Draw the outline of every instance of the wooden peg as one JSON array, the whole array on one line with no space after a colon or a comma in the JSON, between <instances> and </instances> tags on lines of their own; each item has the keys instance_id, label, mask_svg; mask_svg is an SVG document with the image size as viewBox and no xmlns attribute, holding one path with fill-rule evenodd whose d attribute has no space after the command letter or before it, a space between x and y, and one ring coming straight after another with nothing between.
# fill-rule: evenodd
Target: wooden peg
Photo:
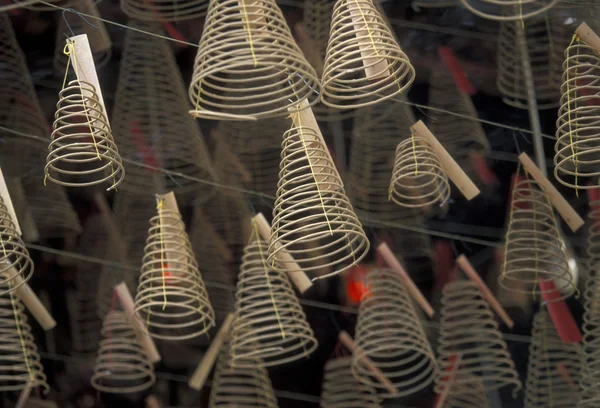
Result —
<instances>
[{"instance_id":1,"label":"wooden peg","mask_svg":"<svg viewBox=\"0 0 600 408\"><path fill-rule=\"evenodd\" d=\"M571 206L567 201L544 175L527 154L523 152L519 155L519 159L525 169L535 180L545 192L554 206L573 232L577 231L584 223L584 221Z\"/></svg>"},{"instance_id":2,"label":"wooden peg","mask_svg":"<svg viewBox=\"0 0 600 408\"><path fill-rule=\"evenodd\" d=\"M23 283L22 277L13 270L8 274L12 273L15 285L23 284L15 290L16 296L20 299L36 320L45 331L51 330L56 326L56 322L49 312L38 297L27 283Z\"/></svg>"},{"instance_id":3,"label":"wooden peg","mask_svg":"<svg viewBox=\"0 0 600 408\"><path fill-rule=\"evenodd\" d=\"M414 283L390 249L388 245L384 242L377 247L377 251L389 266L391 268L397 272L402 278L407 288L414 299L429 317L431 319L434 315L434 310L417 286Z\"/></svg>"},{"instance_id":4,"label":"wooden peg","mask_svg":"<svg viewBox=\"0 0 600 408\"><path fill-rule=\"evenodd\" d=\"M155 363L161 360L160 355L153 340L143 325L141 317L136 313L134 311L134 302L130 292L125 283L123 282L115 286L118 298L125 313L127 314L133 325L139 342L146 352L151 361Z\"/></svg>"},{"instance_id":5,"label":"wooden peg","mask_svg":"<svg viewBox=\"0 0 600 408\"><path fill-rule=\"evenodd\" d=\"M461 254L457 259L457 263L459 266L465 273L480 289L484 298L490 306L507 325L511 330L515 324L488 287L483 281L466 256Z\"/></svg>"},{"instance_id":6,"label":"wooden peg","mask_svg":"<svg viewBox=\"0 0 600 408\"><path fill-rule=\"evenodd\" d=\"M442 393L437 396L434 406L434 408L442 408L450 392L450 390L454 382L456 377L456 373L458 369L462 356L461 354L457 354L453 356L454 358L451 365L447 369L446 371L451 371L447 374L449 374L449 378L442 391Z\"/></svg>"},{"instance_id":7,"label":"wooden peg","mask_svg":"<svg viewBox=\"0 0 600 408\"><path fill-rule=\"evenodd\" d=\"M166 208L179 214L180 214L175 195L171 190L171 192L164 194L156 194L156 199L158 205L162 200L165 209Z\"/></svg>"},{"instance_id":8,"label":"wooden peg","mask_svg":"<svg viewBox=\"0 0 600 408\"><path fill-rule=\"evenodd\" d=\"M225 340L225 339L229 332L234 319L234 313L229 313L224 321L217 334L210 345L189 381L188 386L198 391L201 390L213 366Z\"/></svg>"},{"instance_id":9,"label":"wooden peg","mask_svg":"<svg viewBox=\"0 0 600 408\"><path fill-rule=\"evenodd\" d=\"M279 255L283 259L283 263L287 270L288 275L301 294L303 293L312 287L312 283L306 274L286 250L280 250ZM252 219L264 241L270 244L271 234L271 227L262 213L258 213Z\"/></svg>"},{"instance_id":10,"label":"wooden peg","mask_svg":"<svg viewBox=\"0 0 600 408\"><path fill-rule=\"evenodd\" d=\"M145 404L146 408L161 408L160 402L159 401L156 396L152 395L149 395L145 400Z\"/></svg>"},{"instance_id":11,"label":"wooden peg","mask_svg":"<svg viewBox=\"0 0 600 408\"><path fill-rule=\"evenodd\" d=\"M355 343L346 331L341 331L338 337L341 343L347 348L354 354L362 354L361 360L366 364L369 369L378 380L389 390L391 394L395 395L397 394L397 390L388 378L381 371L369 358L363 350L355 344Z\"/></svg>"},{"instance_id":12,"label":"wooden peg","mask_svg":"<svg viewBox=\"0 0 600 408\"><path fill-rule=\"evenodd\" d=\"M28 384L25 389L23 389L16 404L15 408L25 408L25 406L29 398L33 386L32 384Z\"/></svg>"},{"instance_id":13,"label":"wooden peg","mask_svg":"<svg viewBox=\"0 0 600 408\"><path fill-rule=\"evenodd\" d=\"M596 50L596 52L600 53L600 37L584 22L579 25L575 32L580 39L588 45Z\"/></svg>"},{"instance_id":14,"label":"wooden peg","mask_svg":"<svg viewBox=\"0 0 600 408\"><path fill-rule=\"evenodd\" d=\"M468 201L480 194L480 190L477 187L442 145L435 137L422 121L418 121L410 129L424 138L434 151L440 161L444 171L465 197Z\"/></svg>"},{"instance_id":15,"label":"wooden peg","mask_svg":"<svg viewBox=\"0 0 600 408\"><path fill-rule=\"evenodd\" d=\"M8 212L10 215L20 237L21 233L22 234L18 219L16 215L10 195L8 189L5 178L0 167L0 195L3 200Z\"/></svg>"},{"instance_id":16,"label":"wooden peg","mask_svg":"<svg viewBox=\"0 0 600 408\"><path fill-rule=\"evenodd\" d=\"M360 5L358 1L353 2L349 1L347 6L352 18L356 32L356 36L359 42L359 47L365 72L367 78L372 79L384 79L391 76L389 69L388 63L385 57L387 51L381 50L382 56L377 55L378 51L374 49L375 45L371 38L374 34L370 32L368 26L369 22L365 13L366 11Z\"/></svg>"}]
</instances>

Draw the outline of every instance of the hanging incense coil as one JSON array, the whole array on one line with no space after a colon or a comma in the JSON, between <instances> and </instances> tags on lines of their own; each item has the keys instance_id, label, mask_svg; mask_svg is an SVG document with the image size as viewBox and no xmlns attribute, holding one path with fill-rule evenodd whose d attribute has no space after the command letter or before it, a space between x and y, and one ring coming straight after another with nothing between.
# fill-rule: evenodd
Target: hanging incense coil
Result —
<instances>
[{"instance_id":1,"label":"hanging incense coil","mask_svg":"<svg viewBox=\"0 0 600 408\"><path fill-rule=\"evenodd\" d=\"M314 129L300 126L291 128L283 136L280 177L273 214L273 218L269 248L268 263L278 269L287 267L289 263L281 255L281 251L285 250L289 252L303 271L307 272L325 268L329 270L318 279L334 276L356 264L365 256L369 248L369 242L356 215L345 193L342 182L324 142Z\"/></svg>"},{"instance_id":2,"label":"hanging incense coil","mask_svg":"<svg viewBox=\"0 0 600 408\"><path fill-rule=\"evenodd\" d=\"M99 70L107 64L111 60L112 54L112 43L104 23L100 18L100 15L95 3L91 0L81 0L71 6L75 13L82 13L85 15L94 16L94 27L78 16L69 18L68 27L66 20L68 14L63 18L59 20L55 45L53 64L56 71L63 76L67 68L69 56L64 53L65 33L73 32L75 35L86 34L88 39L93 58L95 68Z\"/></svg>"},{"instance_id":3,"label":"hanging incense coil","mask_svg":"<svg viewBox=\"0 0 600 408\"><path fill-rule=\"evenodd\" d=\"M277 408L278 404L272 386L268 373L259 358L250 356L246 358L242 366L232 361L228 345L225 345L223 350L220 355L217 364L211 389L209 408L213 408L239 406L251 406L254 408Z\"/></svg>"},{"instance_id":4,"label":"hanging incense coil","mask_svg":"<svg viewBox=\"0 0 600 408\"><path fill-rule=\"evenodd\" d=\"M194 67L194 71L189 91L189 97L194 108L189 113L194 117L230 120L253 120L276 116L288 116L288 107L292 107L299 101L308 99L310 105L316 103L320 85L315 71L306 60L293 38L281 11L274 0L214 0L210 4Z\"/></svg>"},{"instance_id":5,"label":"hanging incense coil","mask_svg":"<svg viewBox=\"0 0 600 408\"><path fill-rule=\"evenodd\" d=\"M527 19L531 17L539 15L551 9L559 0L461 0L462 5L470 11L480 17L487 19L501 21L517 21Z\"/></svg>"},{"instance_id":6,"label":"hanging incense coil","mask_svg":"<svg viewBox=\"0 0 600 408\"><path fill-rule=\"evenodd\" d=\"M418 216L417 211L406 207L400 207L390 200L388 192L390 179L394 164L394 150L397 145L398 135L409 134L411 125L415 122L413 114L407 105L400 106L394 101L386 101L356 110L350 156L350 161L348 178L346 183L349 197L358 217L364 225L376 226L381 222L400 222Z\"/></svg>"},{"instance_id":7,"label":"hanging incense coil","mask_svg":"<svg viewBox=\"0 0 600 408\"><path fill-rule=\"evenodd\" d=\"M88 82L73 80L68 83L66 87L60 91L50 144L48 148L49 152L45 169L45 175L48 180L58 184L70 187L86 187L107 182L111 184L111 189L116 188L124 179L124 168L107 119L103 111L102 105L94 86Z\"/></svg>"},{"instance_id":8,"label":"hanging incense coil","mask_svg":"<svg viewBox=\"0 0 600 408\"><path fill-rule=\"evenodd\" d=\"M596 123L600 114L599 93L595 85L600 73L600 58L594 48L579 40L573 42L565 51L564 72L562 77L563 83L561 87L560 109L558 114L554 162L555 166L554 174L557 180L563 185L577 189L585 189L596 188L596 181L599 175L598 166L600 162L600 139L598 135Z\"/></svg>"},{"instance_id":9,"label":"hanging incense coil","mask_svg":"<svg viewBox=\"0 0 600 408\"><path fill-rule=\"evenodd\" d=\"M287 275L268 266L266 260L268 245L258 235L255 229L255 239L246 246L238 279L236 295L236 319L233 324L230 351L233 365L242 366L246 363L254 364L252 360L245 360L246 357L253 356L261 358L265 367L278 366L311 356L318 344Z\"/></svg>"},{"instance_id":10,"label":"hanging incense coil","mask_svg":"<svg viewBox=\"0 0 600 408\"><path fill-rule=\"evenodd\" d=\"M45 394L51 389L47 383L40 357L23 304L16 296L9 292L10 288L6 282L1 282L0 287L0 333L0 347L3 351L0 355L0 392L15 391L21 391L28 387L43 387Z\"/></svg>"},{"instance_id":11,"label":"hanging incense coil","mask_svg":"<svg viewBox=\"0 0 600 408\"><path fill-rule=\"evenodd\" d=\"M580 396L579 380L582 361L581 356L581 346L576 343L564 343L559 337L547 312L542 310L536 314L533 322L532 339L529 349L529 357L525 390L525 408L544 408L549 407L564 408L577 406Z\"/></svg>"},{"instance_id":12,"label":"hanging incense coil","mask_svg":"<svg viewBox=\"0 0 600 408\"><path fill-rule=\"evenodd\" d=\"M371 0L338 0L334 7L329 40L321 83L322 83L321 101L328 106L340 109L351 109L371 105L405 92L414 81L415 71L408 58L401 49L384 19Z\"/></svg>"},{"instance_id":13,"label":"hanging incense coil","mask_svg":"<svg viewBox=\"0 0 600 408\"><path fill-rule=\"evenodd\" d=\"M189 0L179 1L175 3L163 0L121 0L121 9L126 15L132 19L146 21L157 21L166 22L181 21L199 18L206 14L206 10L209 4L209 0Z\"/></svg>"},{"instance_id":14,"label":"hanging incense coil","mask_svg":"<svg viewBox=\"0 0 600 408\"><path fill-rule=\"evenodd\" d=\"M208 197L213 188L210 184L200 183L195 179L201 179L209 182L215 179L208 151L199 128L193 119L184 113L189 109L187 101L184 82L170 45L167 40L146 34L142 31L165 35L159 24L135 21L128 23L133 30L127 30L120 70L112 123L123 156L134 162L125 162L127 177L122 189L144 195L149 191L157 191L157 183L161 189L181 193L197 191ZM166 173L159 169L165 169L171 173Z\"/></svg>"},{"instance_id":15,"label":"hanging incense coil","mask_svg":"<svg viewBox=\"0 0 600 408\"><path fill-rule=\"evenodd\" d=\"M360 305L355 340L359 351L354 353L352 368L353 375L361 382L379 390L383 398L409 396L430 385L436 375L437 368L434 355L407 290L400 275L391 269L377 269L367 274L366 283L369 292ZM377 366L399 392L393 396L373 375L363 358L364 354Z\"/></svg>"},{"instance_id":16,"label":"hanging incense coil","mask_svg":"<svg viewBox=\"0 0 600 408\"><path fill-rule=\"evenodd\" d=\"M140 392L151 387L156 380L153 364L139 342L130 320L124 312L115 310L108 313L103 323L102 332L103 339L99 346L93 375L91 379L92 386L98 391L110 393L123 394Z\"/></svg>"},{"instance_id":17,"label":"hanging incense coil","mask_svg":"<svg viewBox=\"0 0 600 408\"><path fill-rule=\"evenodd\" d=\"M159 204L158 214L151 218L146 247L144 251L143 263L135 301L135 309L152 337L167 340L184 340L199 336L207 332L214 323L214 314L195 258L180 214Z\"/></svg>"},{"instance_id":18,"label":"hanging incense coil","mask_svg":"<svg viewBox=\"0 0 600 408\"><path fill-rule=\"evenodd\" d=\"M438 208L444 207L450 196L450 188L448 177L443 169L439 158L427 141L419 136L414 134L397 145L395 160L389 190L389 199L401 206L418 209L425 214L435 213Z\"/></svg>"},{"instance_id":19,"label":"hanging incense coil","mask_svg":"<svg viewBox=\"0 0 600 408\"><path fill-rule=\"evenodd\" d=\"M352 357L339 357L326 363L324 369L324 377L320 404L322 408L347 408L351 407L370 408L382 408L382 402L377 393L376 389L355 379L351 373Z\"/></svg>"},{"instance_id":20,"label":"hanging incense coil","mask_svg":"<svg viewBox=\"0 0 600 408\"><path fill-rule=\"evenodd\" d=\"M489 403L484 385L481 378L475 376L460 383L454 383L450 385L449 393L443 406L445 408L491 408Z\"/></svg>"},{"instance_id":21,"label":"hanging incense coil","mask_svg":"<svg viewBox=\"0 0 600 408\"><path fill-rule=\"evenodd\" d=\"M556 59L556 54L565 47L564 40L568 38L565 28L562 36L555 32L551 35L550 27L552 23L548 17L527 21L524 31L531 66L533 83L539 110L558 107L560 80L560 61ZM503 22L500 27L497 61L498 61L498 73L496 82L506 104L521 109L528 109L528 97L519 43L520 39L517 30L521 30L521 22Z\"/></svg>"},{"instance_id":22,"label":"hanging incense coil","mask_svg":"<svg viewBox=\"0 0 600 408\"><path fill-rule=\"evenodd\" d=\"M68 290L65 297L68 310L71 339L71 355L84 359L95 356L100 338L101 321L98 319L94 305L95 290L90 291L86 291L87 288L81 288L80 286L83 279L79 279L76 290ZM79 277L79 272L74 276ZM84 277L89 279L89 276Z\"/></svg>"},{"instance_id":23,"label":"hanging incense coil","mask_svg":"<svg viewBox=\"0 0 600 408\"><path fill-rule=\"evenodd\" d=\"M0 295L16 290L30 279L34 270L34 264L24 243L21 238L16 226L15 221L12 217L2 197L0 197Z\"/></svg>"},{"instance_id":24,"label":"hanging incense coil","mask_svg":"<svg viewBox=\"0 0 600 408\"><path fill-rule=\"evenodd\" d=\"M440 337L438 341L438 360L440 372L436 380L435 390L438 394L447 386L450 379L449 372L454 372L454 378L452 386L471 388L475 387L478 381L484 383L487 390L496 390L509 385L513 386L513 396L521 389L522 385L503 336L491 310L480 289L474 282L465 280L451 282L444 287L442 297L442 304L440 324ZM459 359L458 368L454 366Z\"/></svg>"},{"instance_id":25,"label":"hanging incense coil","mask_svg":"<svg viewBox=\"0 0 600 408\"><path fill-rule=\"evenodd\" d=\"M556 297L555 301L569 297L575 290L574 279L569 269L563 240L559 232L551 203L546 193L542 191L534 180L525 178L516 182L512 194L511 210L505 242L502 272L499 283L507 288L515 290L523 290L536 296L543 293L538 284L540 279L553 279L556 288L551 291L559 292L560 296ZM524 282L525 286L514 283Z\"/></svg>"}]
</instances>

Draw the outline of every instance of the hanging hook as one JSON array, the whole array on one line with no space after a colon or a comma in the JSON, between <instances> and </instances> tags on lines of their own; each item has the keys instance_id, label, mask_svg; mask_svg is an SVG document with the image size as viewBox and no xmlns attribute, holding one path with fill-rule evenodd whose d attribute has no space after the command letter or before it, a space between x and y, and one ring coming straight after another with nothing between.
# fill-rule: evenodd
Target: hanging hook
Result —
<instances>
[{"instance_id":1,"label":"hanging hook","mask_svg":"<svg viewBox=\"0 0 600 408\"><path fill-rule=\"evenodd\" d=\"M89 21L80 13L72 8L66 8L68 9L64 9L62 13L62 17L65 23L71 34L71 38L72 37L76 36L67 20L65 13L70 12L76 14L87 23L87 24L96 29L98 29L98 27L93 24Z\"/></svg>"}]
</instances>

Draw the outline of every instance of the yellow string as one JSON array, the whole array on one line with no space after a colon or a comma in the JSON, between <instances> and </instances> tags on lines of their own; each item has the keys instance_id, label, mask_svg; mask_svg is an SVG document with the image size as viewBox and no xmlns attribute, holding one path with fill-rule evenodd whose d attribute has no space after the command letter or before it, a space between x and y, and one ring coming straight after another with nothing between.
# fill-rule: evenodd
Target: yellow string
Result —
<instances>
[{"instance_id":1,"label":"yellow string","mask_svg":"<svg viewBox=\"0 0 600 408\"><path fill-rule=\"evenodd\" d=\"M19 314L17 312L17 305L14 298L12 291L12 286L10 278L8 281L10 299L15 319L15 323L25 361L25 364L28 371L30 381L35 384L35 377L33 374L31 366L29 361L27 349L22 331L20 324Z\"/></svg>"},{"instance_id":2,"label":"yellow string","mask_svg":"<svg viewBox=\"0 0 600 408\"><path fill-rule=\"evenodd\" d=\"M570 73L569 67L570 57L570 50L575 41L579 42L580 40L577 34L575 32L570 43L566 50L566 67L565 71L567 76L566 81L567 105L567 110L569 126L569 137L572 154L573 159L572 160L575 167L575 188L577 198L578 196L578 189L577 185L578 181L578 158L577 158L573 143L573 133L571 117L572 108L571 110L570 79L569 75ZM577 128L575 133L576 141L578 138ZM575 75L577 76L577 69L576 67Z\"/></svg>"},{"instance_id":3,"label":"yellow string","mask_svg":"<svg viewBox=\"0 0 600 408\"><path fill-rule=\"evenodd\" d=\"M255 54L253 41L250 24L249 17L247 13L245 2L247 0L240 0L243 10L244 17L246 21L246 25L248 37L248 41L250 46L250 49L254 63L254 67L256 68L258 64L258 61Z\"/></svg>"},{"instance_id":4,"label":"yellow string","mask_svg":"<svg viewBox=\"0 0 600 408\"><path fill-rule=\"evenodd\" d=\"M377 56L379 56L379 53L375 44L372 33L369 27L366 17L358 0L354 0L362 17L371 42L374 50Z\"/></svg>"},{"instance_id":5,"label":"yellow string","mask_svg":"<svg viewBox=\"0 0 600 408\"><path fill-rule=\"evenodd\" d=\"M411 136L413 153L415 165L415 175L418 175L418 162L416 152L415 133L413 129L411 129Z\"/></svg>"},{"instance_id":6,"label":"yellow string","mask_svg":"<svg viewBox=\"0 0 600 408\"><path fill-rule=\"evenodd\" d=\"M162 277L163 299L164 297L162 309L164 311L167 305L167 300L166 283L164 267L164 253L165 251L163 233L163 228L162 213L164 206L164 200L162 197L157 204L157 208L159 216L159 229L160 251L160 264Z\"/></svg>"},{"instance_id":7,"label":"yellow string","mask_svg":"<svg viewBox=\"0 0 600 408\"><path fill-rule=\"evenodd\" d=\"M321 203L323 211L328 227L330 231L330 235L333 236L332 228L328 217L323 198L316 175L314 171L305 140L301 120L301 116L299 111L296 112L297 125L300 133L300 137L302 141L305 152L309 165L310 171L313 176L317 190ZM293 119L293 126L296 121ZM300 107L298 104L298 110Z\"/></svg>"},{"instance_id":8,"label":"yellow string","mask_svg":"<svg viewBox=\"0 0 600 408\"><path fill-rule=\"evenodd\" d=\"M269 290L269 293L271 298L275 313L281 333L283 340L286 337L285 332L275 300L269 275L269 269L265 258L262 250L261 239L257 227L256 223L254 219L252 219L253 234L250 239L252 240L254 235L256 236L256 240L259 251L261 257L261 261L263 265L265 272L265 276Z\"/></svg>"}]
</instances>

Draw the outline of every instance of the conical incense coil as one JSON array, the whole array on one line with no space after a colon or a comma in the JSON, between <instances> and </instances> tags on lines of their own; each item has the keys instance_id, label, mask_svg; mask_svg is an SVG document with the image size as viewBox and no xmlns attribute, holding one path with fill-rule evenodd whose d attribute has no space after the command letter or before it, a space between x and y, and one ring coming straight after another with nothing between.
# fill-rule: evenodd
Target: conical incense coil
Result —
<instances>
[{"instance_id":1,"label":"conical incense coil","mask_svg":"<svg viewBox=\"0 0 600 408\"><path fill-rule=\"evenodd\" d=\"M207 332L214 323L214 314L186 232L185 227L178 212L168 209L161 197L158 207L158 214L151 218L146 247L144 251L143 263L135 301L135 311L139 313L150 335L158 339L175 340L183 340L199 336Z\"/></svg>"},{"instance_id":2,"label":"conical incense coil","mask_svg":"<svg viewBox=\"0 0 600 408\"><path fill-rule=\"evenodd\" d=\"M68 310L71 339L71 355L82 358L93 357L96 353L100 337L100 331L102 324L96 313L95 303L96 289L94 284L98 281L82 271L77 271L75 276L78 280L76 290L71 290L66 293L66 301ZM90 284L84 285L89 282Z\"/></svg>"},{"instance_id":3,"label":"conical incense coil","mask_svg":"<svg viewBox=\"0 0 600 408\"><path fill-rule=\"evenodd\" d=\"M454 383L450 385L449 393L442 408L490 408L490 406L485 388L481 378L477 377L472 378L460 383Z\"/></svg>"},{"instance_id":4,"label":"conical incense coil","mask_svg":"<svg viewBox=\"0 0 600 408\"><path fill-rule=\"evenodd\" d=\"M133 393L145 390L152 387L156 379L153 365L137 338L133 327L125 312L114 310L107 314L102 329L103 340L101 340L97 355L94 373L91 379L92 386L97 390L103 392L120 394Z\"/></svg>"},{"instance_id":5,"label":"conical incense coil","mask_svg":"<svg viewBox=\"0 0 600 408\"><path fill-rule=\"evenodd\" d=\"M358 263L368 252L369 242L356 215L345 193L341 180L325 144L313 128L299 126L291 128L283 136L281 169L274 209L269 248L268 264L278 269L287 267L286 262L281 255L282 250L288 251L303 271L308 272L327 267L329 272L318 278L325 278L335 275Z\"/></svg>"},{"instance_id":6,"label":"conical incense coil","mask_svg":"<svg viewBox=\"0 0 600 408\"><path fill-rule=\"evenodd\" d=\"M437 207L443 207L447 202L450 196L450 188L448 177L443 169L439 158L426 140L419 136L412 134L411 136L398 144L389 189L389 199L401 206L420 209L425 214L435 212Z\"/></svg>"},{"instance_id":7,"label":"conical incense coil","mask_svg":"<svg viewBox=\"0 0 600 408\"><path fill-rule=\"evenodd\" d=\"M513 190L509 223L505 240L504 259L499 283L509 289L518 290L525 290L535 296L542 293L538 283L540 279L552 279L560 295L554 300L559 300L569 297L575 290L574 279L569 269L564 245L557 226L552 206L546 193L538 188L537 184L533 179L525 178L517 182ZM515 285L520 282L526 285Z\"/></svg>"},{"instance_id":8,"label":"conical incense coil","mask_svg":"<svg viewBox=\"0 0 600 408\"><path fill-rule=\"evenodd\" d=\"M214 180L212 166L206 146L196 122L185 112L189 109L184 82L170 46L167 40L133 30L127 30L119 75L112 122L122 155L136 163L125 163L127 178L121 188L140 194L156 190L157 183L164 189L178 193L199 190L206 196L214 187L204 183L198 183L194 178L210 181ZM135 29L158 34L164 34L162 28L156 23L133 22L128 24ZM158 169L165 169L178 174L164 173Z\"/></svg>"},{"instance_id":9,"label":"conical incense coil","mask_svg":"<svg viewBox=\"0 0 600 408\"><path fill-rule=\"evenodd\" d=\"M254 230L256 236L245 248L236 291L236 319L233 324L230 351L233 365L242 366L246 363L252 364L252 360L245 360L246 357L253 356L261 358L265 367L278 366L310 356L317 347L317 341L286 273L270 268L266 263L268 245L258 235L258 231Z\"/></svg>"},{"instance_id":10,"label":"conical incense coil","mask_svg":"<svg viewBox=\"0 0 600 408\"><path fill-rule=\"evenodd\" d=\"M562 78L560 105L558 114L554 162L555 166L554 174L557 180L563 185L577 189L583 189L596 188L596 182L600 173L598 169L600 162L600 136L597 130L597 123L600 118L600 96L596 84L600 75L600 58L594 48L577 39L565 51L564 72Z\"/></svg>"},{"instance_id":11,"label":"conical incense coil","mask_svg":"<svg viewBox=\"0 0 600 408\"><path fill-rule=\"evenodd\" d=\"M191 116L212 119L239 120L249 120L288 115L287 109L303 99L310 99L310 105L316 103L320 85L316 74L294 41L281 11L274 0L213 0L210 5L194 66L194 71L188 94L194 109L190 111Z\"/></svg>"},{"instance_id":12,"label":"conical incense coil","mask_svg":"<svg viewBox=\"0 0 600 408\"><path fill-rule=\"evenodd\" d=\"M126 15L132 19L147 21L180 21L198 18L204 16L210 0L185 0L175 3L163 0L121 0L121 9Z\"/></svg>"},{"instance_id":13,"label":"conical incense coil","mask_svg":"<svg viewBox=\"0 0 600 408\"><path fill-rule=\"evenodd\" d=\"M525 23L525 31L526 43L532 71L532 75L537 103L540 109L555 108L558 104L559 97L560 75L554 54L560 46L560 40L550 35L549 29L551 22L547 18ZM500 25L499 42L497 50L498 71L496 83L498 88L503 96L503 101L510 106L522 109L528 109L526 82L519 43L520 39L517 30L521 29L521 22L505 22Z\"/></svg>"},{"instance_id":14,"label":"conical incense coil","mask_svg":"<svg viewBox=\"0 0 600 408\"><path fill-rule=\"evenodd\" d=\"M390 221L399 222L416 216L417 212L407 208L403 208L390 201L388 191L394 164L394 151L397 145L398 135L410 133L410 127L415 121L409 107L405 105L401 107L395 101L386 101L381 103L356 110L350 156L349 172L346 183L349 197L358 217L364 225L377 226L377 222L385 222Z\"/></svg>"},{"instance_id":15,"label":"conical incense coil","mask_svg":"<svg viewBox=\"0 0 600 408\"><path fill-rule=\"evenodd\" d=\"M341 109L350 109L373 104L400 94L407 90L414 80L415 72L407 56L401 49L384 19L371 0L338 0L334 7L329 40L321 83L322 87L321 100L325 105Z\"/></svg>"},{"instance_id":16,"label":"conical incense coil","mask_svg":"<svg viewBox=\"0 0 600 408\"><path fill-rule=\"evenodd\" d=\"M263 408L278 408L278 404L267 371L258 357L247 357L242 367L232 361L229 348L226 344L218 360L211 389L209 408L230 407L237 406L242 407Z\"/></svg>"},{"instance_id":17,"label":"conical incense coil","mask_svg":"<svg viewBox=\"0 0 600 408\"><path fill-rule=\"evenodd\" d=\"M529 357L525 390L525 408L570 408L578 405L580 397L579 381L582 361L581 356L581 346L576 343L564 343L559 337L547 312L542 310L535 317L533 322L532 339L529 349Z\"/></svg>"},{"instance_id":18,"label":"conical incense coil","mask_svg":"<svg viewBox=\"0 0 600 408\"><path fill-rule=\"evenodd\" d=\"M12 293L8 293L9 287L5 281L0 286L1 295L0 300L0 348L3 352L0 356L0 391L4 392L11 391L20 391L28 387L43 387L46 394L50 388L47 383L37 348L22 302Z\"/></svg>"},{"instance_id":19,"label":"conical incense coil","mask_svg":"<svg viewBox=\"0 0 600 408\"><path fill-rule=\"evenodd\" d=\"M325 365L320 407L325 408L382 408L382 402L377 393L376 389L355 379L351 373L352 357L339 357L329 361Z\"/></svg>"},{"instance_id":20,"label":"conical incense coil","mask_svg":"<svg viewBox=\"0 0 600 408\"><path fill-rule=\"evenodd\" d=\"M111 184L111 189L116 188L122 181L124 177L124 168L107 119L103 111L101 103L93 85L85 81L72 80L60 92L53 127L45 171L46 178L50 181L69 187L85 187L107 182Z\"/></svg>"},{"instance_id":21,"label":"conical incense coil","mask_svg":"<svg viewBox=\"0 0 600 408\"><path fill-rule=\"evenodd\" d=\"M509 385L513 386L513 396L523 387L504 339L492 312L480 289L474 282L465 280L451 282L445 286L443 290L440 326L440 336L438 342L438 359L440 370L436 379L435 393L439 393L452 382L451 387L474 388L478 382L483 381L487 390L495 390ZM458 367L454 366L458 361Z\"/></svg>"},{"instance_id":22,"label":"conical incense coil","mask_svg":"<svg viewBox=\"0 0 600 408\"><path fill-rule=\"evenodd\" d=\"M318 75L322 74L324 59L325 61L327 47L329 38L329 32L333 9L334 0L305 0L303 10L302 21L306 35L310 38L312 45L317 49L312 51L315 53L315 57L318 57L318 61L310 61L315 69Z\"/></svg>"},{"instance_id":23,"label":"conical incense coil","mask_svg":"<svg viewBox=\"0 0 600 408\"><path fill-rule=\"evenodd\" d=\"M436 375L437 369L434 355L408 292L400 275L391 269L377 269L368 274L365 282L369 292L363 299L360 305L355 340L360 351L354 353L352 368L353 375L360 381L379 390L384 398L393 397L393 398L411 395L429 386ZM366 355L373 363L390 381L397 390L397 394L393 395L379 382L362 357Z\"/></svg>"},{"instance_id":24,"label":"conical incense coil","mask_svg":"<svg viewBox=\"0 0 600 408\"><path fill-rule=\"evenodd\" d=\"M518 21L542 14L552 8L559 0L461 0L462 5L470 11L480 17L487 19L501 21Z\"/></svg>"},{"instance_id":25,"label":"conical incense coil","mask_svg":"<svg viewBox=\"0 0 600 408\"><path fill-rule=\"evenodd\" d=\"M95 3L91 0L81 0L72 5L74 11L73 16L69 18L70 14L66 14L59 22L55 44L53 66L58 73L63 74L67 68L69 56L64 53L64 49L65 33L86 34L88 39L94 62L95 67L98 70L105 66L111 60L112 54L112 43L103 21L99 19L100 15ZM74 13L81 13L96 17L93 22L94 26L91 25ZM69 21L67 26L66 18Z\"/></svg>"},{"instance_id":26,"label":"conical incense coil","mask_svg":"<svg viewBox=\"0 0 600 408\"><path fill-rule=\"evenodd\" d=\"M0 295L14 291L28 281L32 276L34 269L34 264L25 245L20 236L15 223L2 197L0 197Z\"/></svg>"}]
</instances>

